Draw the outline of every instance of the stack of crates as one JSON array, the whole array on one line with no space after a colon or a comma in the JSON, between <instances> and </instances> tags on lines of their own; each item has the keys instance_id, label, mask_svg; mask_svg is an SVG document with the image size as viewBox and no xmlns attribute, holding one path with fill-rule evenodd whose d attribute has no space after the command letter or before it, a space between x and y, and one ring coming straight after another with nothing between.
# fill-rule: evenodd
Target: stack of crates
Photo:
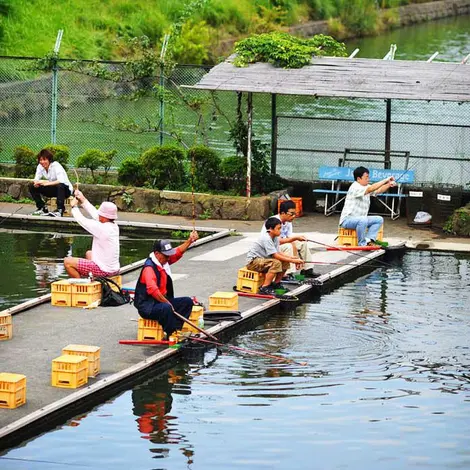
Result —
<instances>
[{"instance_id":1,"label":"stack of crates","mask_svg":"<svg viewBox=\"0 0 470 470\"><path fill-rule=\"evenodd\" d=\"M290 200L294 202L295 203L295 207L296 217L301 217L303 214L303 207L302 198L300 197L291 197ZM289 199L278 199L278 214L279 212L281 203L286 201L289 200Z\"/></svg>"},{"instance_id":2,"label":"stack of crates","mask_svg":"<svg viewBox=\"0 0 470 470\"><path fill-rule=\"evenodd\" d=\"M13 409L18 407L26 403L26 376L21 374L9 373L0 373L0 408Z\"/></svg>"},{"instance_id":3,"label":"stack of crates","mask_svg":"<svg viewBox=\"0 0 470 470\"><path fill-rule=\"evenodd\" d=\"M241 268L238 272L238 276L237 281L236 290L242 292L254 293L256 294L262 285L264 281L264 274L255 271L251 271L245 268Z\"/></svg>"},{"instance_id":4,"label":"stack of crates","mask_svg":"<svg viewBox=\"0 0 470 470\"><path fill-rule=\"evenodd\" d=\"M231 310L238 310L238 294L235 292L216 292L209 297L209 311L213 311L220 310L224 311Z\"/></svg>"},{"instance_id":5,"label":"stack of crates","mask_svg":"<svg viewBox=\"0 0 470 470\"><path fill-rule=\"evenodd\" d=\"M352 229L346 229L339 227L338 232L338 241L339 245L350 246L354 246L352 247L358 246L358 243L356 230ZM383 224L378 233L377 240L382 242L383 238Z\"/></svg>"},{"instance_id":6,"label":"stack of crates","mask_svg":"<svg viewBox=\"0 0 470 470\"><path fill-rule=\"evenodd\" d=\"M63 355L56 358L52 361L52 386L63 388L77 388L88 383L88 360L86 356L72 355Z\"/></svg>"},{"instance_id":7,"label":"stack of crates","mask_svg":"<svg viewBox=\"0 0 470 470\"><path fill-rule=\"evenodd\" d=\"M109 279L115 282L119 287L120 288L122 288L122 276L120 275L117 275L109 277ZM118 291L117 287L114 284L110 283L109 284L112 290L117 291Z\"/></svg>"},{"instance_id":8,"label":"stack of crates","mask_svg":"<svg viewBox=\"0 0 470 470\"><path fill-rule=\"evenodd\" d=\"M101 283L96 281L75 284L70 282L67 280L62 280L51 283L51 304L55 306L61 306L84 307L88 306L94 302L101 299Z\"/></svg>"},{"instance_id":9,"label":"stack of crates","mask_svg":"<svg viewBox=\"0 0 470 470\"><path fill-rule=\"evenodd\" d=\"M201 324L200 319L201 315L203 317L204 310L202 306L200 306L194 305L192 309L191 316L190 314L189 320L199 326ZM185 322L183 325L182 329L182 333L198 333L199 331L195 328Z\"/></svg>"},{"instance_id":10,"label":"stack of crates","mask_svg":"<svg viewBox=\"0 0 470 470\"><path fill-rule=\"evenodd\" d=\"M50 210L58 210L57 203L57 198L55 197L47 198L47 197L43 199L45 199L46 205L48 205ZM65 199L64 201L64 205L65 209L64 215L69 214L71 214L71 202L73 198L71 195L70 197Z\"/></svg>"},{"instance_id":11,"label":"stack of crates","mask_svg":"<svg viewBox=\"0 0 470 470\"><path fill-rule=\"evenodd\" d=\"M156 321L147 319L139 318L138 323L138 340L141 341L148 340L152 340L161 341L164 336L164 332L162 326Z\"/></svg>"},{"instance_id":12,"label":"stack of crates","mask_svg":"<svg viewBox=\"0 0 470 470\"><path fill-rule=\"evenodd\" d=\"M11 314L7 313L0 313L0 340L7 340L12 338L12 319Z\"/></svg>"},{"instance_id":13,"label":"stack of crates","mask_svg":"<svg viewBox=\"0 0 470 470\"><path fill-rule=\"evenodd\" d=\"M62 349L62 355L70 355L83 356L88 359L88 378L95 378L100 372L100 347L96 346L84 345L70 344Z\"/></svg>"}]
</instances>

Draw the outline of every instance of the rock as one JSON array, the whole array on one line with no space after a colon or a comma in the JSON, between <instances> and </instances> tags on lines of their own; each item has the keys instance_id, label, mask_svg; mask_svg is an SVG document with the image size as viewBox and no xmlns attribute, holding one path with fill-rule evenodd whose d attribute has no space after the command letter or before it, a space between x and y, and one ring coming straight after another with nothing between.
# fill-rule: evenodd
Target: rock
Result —
<instances>
[{"instance_id":1,"label":"rock","mask_svg":"<svg viewBox=\"0 0 470 470\"><path fill-rule=\"evenodd\" d=\"M8 189L8 193L11 197L15 199L19 199L22 191L22 186L18 184L11 184Z\"/></svg>"}]
</instances>

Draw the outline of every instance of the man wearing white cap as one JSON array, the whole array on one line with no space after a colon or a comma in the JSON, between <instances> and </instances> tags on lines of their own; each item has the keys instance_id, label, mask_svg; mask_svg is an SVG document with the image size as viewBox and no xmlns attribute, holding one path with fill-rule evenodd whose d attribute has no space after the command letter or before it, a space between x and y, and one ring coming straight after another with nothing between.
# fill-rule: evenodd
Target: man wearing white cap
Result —
<instances>
[{"instance_id":1,"label":"man wearing white cap","mask_svg":"<svg viewBox=\"0 0 470 470\"><path fill-rule=\"evenodd\" d=\"M152 252L146 261L138 279L135 291L134 304L142 318L158 321L168 337L175 331L181 329L183 322L173 314L173 310L188 319L194 306L191 297L174 297L174 292L170 265L178 261L193 242L199 238L197 231L193 230L187 240L174 249L169 240L156 240Z\"/></svg>"},{"instance_id":2,"label":"man wearing white cap","mask_svg":"<svg viewBox=\"0 0 470 470\"><path fill-rule=\"evenodd\" d=\"M76 190L71 204L72 208L72 215L77 222L87 231L93 236L92 249L86 252L85 258L68 257L64 259L65 268L70 277L76 278L87 277L91 272L93 276L101 276L108 277L118 274L120 268L119 257L120 252L119 235L119 228L115 221L117 218L117 208L114 203L106 201L101 204L98 210L85 198L81 191ZM79 204L92 218L84 217L79 208Z\"/></svg>"}]
</instances>

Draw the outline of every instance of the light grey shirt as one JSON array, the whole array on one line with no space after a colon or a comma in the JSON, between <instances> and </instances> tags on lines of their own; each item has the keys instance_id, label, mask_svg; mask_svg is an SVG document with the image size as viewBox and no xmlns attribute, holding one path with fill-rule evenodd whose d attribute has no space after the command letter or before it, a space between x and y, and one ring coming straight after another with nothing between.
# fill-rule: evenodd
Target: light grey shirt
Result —
<instances>
[{"instance_id":1,"label":"light grey shirt","mask_svg":"<svg viewBox=\"0 0 470 470\"><path fill-rule=\"evenodd\" d=\"M341 213L339 224L341 225L344 220L348 217L360 217L367 216L370 208L370 194L364 194L370 185L363 186L355 180L351 185L347 193L343 209Z\"/></svg>"},{"instance_id":2,"label":"light grey shirt","mask_svg":"<svg viewBox=\"0 0 470 470\"><path fill-rule=\"evenodd\" d=\"M259 258L270 258L275 253L279 252L279 241L277 236L273 240L266 231L255 242L250 248L247 254L247 265L252 259Z\"/></svg>"}]
</instances>

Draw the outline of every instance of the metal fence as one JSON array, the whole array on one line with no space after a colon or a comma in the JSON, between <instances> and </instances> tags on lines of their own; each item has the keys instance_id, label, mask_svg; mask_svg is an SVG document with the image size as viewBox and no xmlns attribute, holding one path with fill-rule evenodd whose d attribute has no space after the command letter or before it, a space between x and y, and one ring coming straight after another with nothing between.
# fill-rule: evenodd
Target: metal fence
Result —
<instances>
[{"instance_id":1,"label":"metal fence","mask_svg":"<svg viewBox=\"0 0 470 470\"><path fill-rule=\"evenodd\" d=\"M233 155L234 149L229 139L230 122L235 122L237 99L236 94L224 92L213 93L184 87L196 83L211 67L193 66L177 66L163 81L165 93L158 92L159 75L147 83L129 78L118 81L110 80L73 67L71 61L58 60L57 118L55 130L53 124L52 73L37 71L35 58L0 57L0 162L13 162L14 147L25 145L37 151L53 139L70 148L72 166L86 149L97 148L105 151L118 150L113 164L116 168L125 157L139 155L151 146L179 141L186 146L204 142L224 156ZM345 148L384 149L386 105L383 100L359 100L316 98L289 95L277 97L277 131L276 170L281 176L308 181L316 180L320 165L336 165ZM417 182L467 184L470 180L470 103L449 103L396 100L392 102L391 151L410 152L410 166L415 170ZM257 93L254 97L254 135L260 140L271 144L272 119L271 96ZM120 72L126 65L119 62L99 62L109 71ZM403 168L404 162L397 157L391 157L391 168ZM142 95L138 91L147 86L152 93Z\"/></svg>"}]
</instances>

